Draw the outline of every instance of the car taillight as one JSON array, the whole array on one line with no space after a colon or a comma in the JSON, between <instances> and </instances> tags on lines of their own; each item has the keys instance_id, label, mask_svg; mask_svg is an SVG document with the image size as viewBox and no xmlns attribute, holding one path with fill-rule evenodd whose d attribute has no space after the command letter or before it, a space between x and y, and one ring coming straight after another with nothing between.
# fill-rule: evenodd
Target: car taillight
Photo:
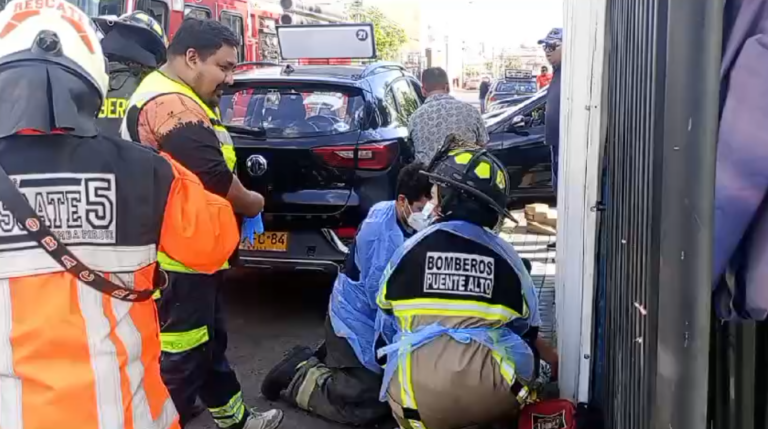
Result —
<instances>
[{"instance_id":1,"label":"car taillight","mask_svg":"<svg viewBox=\"0 0 768 429\"><path fill-rule=\"evenodd\" d=\"M353 146L327 146L314 148L313 152L322 158L327 165L338 168L355 168L355 152L357 149L357 169L368 170L382 170L388 168L392 163L397 155L398 149L396 140L389 142L383 142Z\"/></svg>"},{"instance_id":2,"label":"car taillight","mask_svg":"<svg viewBox=\"0 0 768 429\"><path fill-rule=\"evenodd\" d=\"M497 100L495 96L491 96L490 98L490 102L494 102L497 101Z\"/></svg>"},{"instance_id":3,"label":"car taillight","mask_svg":"<svg viewBox=\"0 0 768 429\"><path fill-rule=\"evenodd\" d=\"M339 238L343 240L346 239L350 239L354 238L357 231L357 229L353 227L342 227L335 230L336 234Z\"/></svg>"}]
</instances>

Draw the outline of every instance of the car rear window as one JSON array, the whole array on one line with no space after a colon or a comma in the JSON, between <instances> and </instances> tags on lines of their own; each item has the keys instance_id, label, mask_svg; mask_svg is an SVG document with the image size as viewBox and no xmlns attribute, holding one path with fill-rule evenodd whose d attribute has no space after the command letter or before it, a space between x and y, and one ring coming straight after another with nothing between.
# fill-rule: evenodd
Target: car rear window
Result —
<instances>
[{"instance_id":1,"label":"car rear window","mask_svg":"<svg viewBox=\"0 0 768 429\"><path fill-rule=\"evenodd\" d=\"M537 90L535 82L500 82L496 90L498 92L512 93L531 94L535 93Z\"/></svg>"},{"instance_id":2,"label":"car rear window","mask_svg":"<svg viewBox=\"0 0 768 429\"><path fill-rule=\"evenodd\" d=\"M264 130L267 137L278 138L302 137L339 134L359 130L364 110L364 101L361 95L325 89L317 90L281 86L273 88L264 87L244 89L223 96L220 105L223 122L227 125L235 125Z\"/></svg>"}]
</instances>

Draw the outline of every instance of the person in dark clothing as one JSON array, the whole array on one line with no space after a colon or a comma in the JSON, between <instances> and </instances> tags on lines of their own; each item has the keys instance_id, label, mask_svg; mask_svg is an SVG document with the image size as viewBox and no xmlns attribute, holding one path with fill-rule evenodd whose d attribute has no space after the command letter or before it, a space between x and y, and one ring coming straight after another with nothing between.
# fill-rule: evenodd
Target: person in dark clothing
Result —
<instances>
[{"instance_id":1,"label":"person in dark clothing","mask_svg":"<svg viewBox=\"0 0 768 429\"><path fill-rule=\"evenodd\" d=\"M374 354L378 311L375 300L383 272L390 258L405 240L428 225L434 207L430 202L432 187L428 177L422 173L426 169L420 162L404 167L398 178L396 200L379 202L372 207L356 235L354 244L350 247L346 263L335 282L325 323L325 342L316 353L307 347L295 347L267 374L262 385L262 393L268 400L274 400L281 396L293 405L337 423L367 426L389 417L390 407L379 399L383 371Z\"/></svg>"},{"instance_id":2,"label":"person in dark clothing","mask_svg":"<svg viewBox=\"0 0 768 429\"><path fill-rule=\"evenodd\" d=\"M486 101L487 96L490 90L490 79L487 77L483 77L482 81L479 87L479 99L480 101L481 113L486 113L487 106Z\"/></svg>"},{"instance_id":3,"label":"person in dark clothing","mask_svg":"<svg viewBox=\"0 0 768 429\"><path fill-rule=\"evenodd\" d=\"M553 67L553 74L548 88L545 118L545 140L551 149L551 159L552 185L557 195L557 187L559 160L560 105L561 97L561 81L562 69L561 65L562 53L562 28L553 28L544 39L539 40L539 44L543 46L547 59ZM551 248L556 247L554 242L547 246Z\"/></svg>"},{"instance_id":4,"label":"person in dark clothing","mask_svg":"<svg viewBox=\"0 0 768 429\"><path fill-rule=\"evenodd\" d=\"M101 41L102 50L108 62L108 71L110 78L110 84L106 99L99 113L97 123L102 132L115 137L120 136L120 128L130 98L144 77L157 68L165 61L168 42L161 25L143 11L137 11L117 18L113 16L101 16L93 19L105 36Z\"/></svg>"},{"instance_id":5,"label":"person in dark clothing","mask_svg":"<svg viewBox=\"0 0 768 429\"><path fill-rule=\"evenodd\" d=\"M553 187L557 187L558 159L560 120L561 59L562 57L562 28L553 28L545 38L539 41L545 51L547 59L553 67L553 74L549 85L547 97L545 120L546 127L545 132L545 140L552 150L552 165Z\"/></svg>"}]
</instances>

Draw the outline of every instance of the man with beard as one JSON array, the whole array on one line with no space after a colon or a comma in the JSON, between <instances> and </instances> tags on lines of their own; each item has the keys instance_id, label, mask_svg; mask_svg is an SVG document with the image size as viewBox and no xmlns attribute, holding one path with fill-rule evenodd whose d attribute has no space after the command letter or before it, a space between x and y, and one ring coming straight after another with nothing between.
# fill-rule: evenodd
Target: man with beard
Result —
<instances>
[{"instance_id":1,"label":"man with beard","mask_svg":"<svg viewBox=\"0 0 768 429\"><path fill-rule=\"evenodd\" d=\"M236 213L246 216L245 232L252 240L253 232L249 227L262 210L264 202L261 195L245 189L233 173L236 160L231 138L222 124L218 107L223 88L232 83L237 57L238 37L231 29L214 20L187 19L182 24L167 49L167 63L144 79L131 98L121 130L124 138L157 148L196 174L208 191L226 198ZM224 326L219 291L228 262L212 275L199 273L159 251L158 262L169 275L169 284L159 297L158 308L161 330L161 368L163 379L179 412L183 426L195 417L195 402L198 395L219 427L235 429L275 429L282 421L282 412L276 409L261 414L245 407L238 378L226 360L227 333Z\"/></svg>"}]
</instances>

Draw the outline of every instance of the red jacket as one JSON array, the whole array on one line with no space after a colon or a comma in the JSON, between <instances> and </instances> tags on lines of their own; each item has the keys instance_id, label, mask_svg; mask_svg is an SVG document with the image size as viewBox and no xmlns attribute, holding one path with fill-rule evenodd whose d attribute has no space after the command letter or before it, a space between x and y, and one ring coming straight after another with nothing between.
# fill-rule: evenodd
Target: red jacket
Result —
<instances>
[{"instance_id":1,"label":"red jacket","mask_svg":"<svg viewBox=\"0 0 768 429\"><path fill-rule=\"evenodd\" d=\"M549 85L551 81L553 76L552 73L545 73L547 74L542 74L538 75L536 80L538 89L541 89Z\"/></svg>"}]
</instances>

